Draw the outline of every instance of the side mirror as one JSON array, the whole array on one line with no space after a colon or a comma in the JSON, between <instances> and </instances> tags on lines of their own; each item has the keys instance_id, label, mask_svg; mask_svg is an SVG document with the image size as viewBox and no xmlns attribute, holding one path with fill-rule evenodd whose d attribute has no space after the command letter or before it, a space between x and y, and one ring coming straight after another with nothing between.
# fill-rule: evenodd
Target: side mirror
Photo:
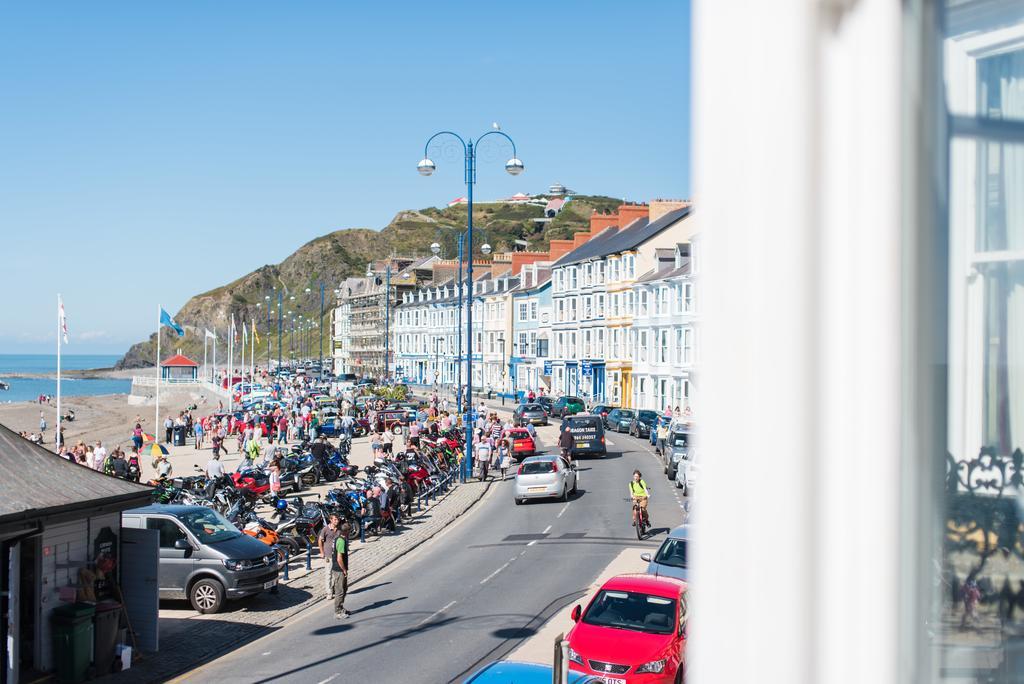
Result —
<instances>
[{"instance_id":1,"label":"side mirror","mask_svg":"<svg viewBox=\"0 0 1024 684\"><path fill-rule=\"evenodd\" d=\"M581 617L582 609L580 605L576 605L573 609L571 613L571 617L574 622L579 622Z\"/></svg>"},{"instance_id":2,"label":"side mirror","mask_svg":"<svg viewBox=\"0 0 1024 684\"><path fill-rule=\"evenodd\" d=\"M649 553L642 553L640 557L644 561L650 563L652 560L651 554Z\"/></svg>"},{"instance_id":3,"label":"side mirror","mask_svg":"<svg viewBox=\"0 0 1024 684\"><path fill-rule=\"evenodd\" d=\"M191 550L191 545L187 539L183 538L178 538L174 544L174 548L178 550Z\"/></svg>"}]
</instances>

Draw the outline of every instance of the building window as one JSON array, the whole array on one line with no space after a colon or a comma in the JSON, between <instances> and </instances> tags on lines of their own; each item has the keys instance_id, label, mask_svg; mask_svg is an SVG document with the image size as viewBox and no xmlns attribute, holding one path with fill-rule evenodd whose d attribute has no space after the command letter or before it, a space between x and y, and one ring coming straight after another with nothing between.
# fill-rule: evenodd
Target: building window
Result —
<instances>
[{"instance_id":1,"label":"building window","mask_svg":"<svg viewBox=\"0 0 1024 684\"><path fill-rule=\"evenodd\" d=\"M637 314L639 316L646 316L648 313L648 290L642 290L638 293L639 299L639 304Z\"/></svg>"},{"instance_id":2,"label":"building window","mask_svg":"<svg viewBox=\"0 0 1024 684\"><path fill-rule=\"evenodd\" d=\"M595 262L595 284L600 285L605 283L605 264L603 261Z\"/></svg>"},{"instance_id":3,"label":"building window","mask_svg":"<svg viewBox=\"0 0 1024 684\"><path fill-rule=\"evenodd\" d=\"M648 330L643 330L638 332L638 356L640 362L646 362L648 359L648 346L647 342L648 338Z\"/></svg>"},{"instance_id":4,"label":"building window","mask_svg":"<svg viewBox=\"0 0 1024 684\"><path fill-rule=\"evenodd\" d=\"M529 301L529 320L534 321L538 320L538 301Z\"/></svg>"},{"instance_id":5,"label":"building window","mask_svg":"<svg viewBox=\"0 0 1024 684\"><path fill-rule=\"evenodd\" d=\"M669 363L670 359L669 354L669 329L661 329L659 332L659 363L666 364L664 363Z\"/></svg>"},{"instance_id":6,"label":"building window","mask_svg":"<svg viewBox=\"0 0 1024 684\"><path fill-rule=\"evenodd\" d=\"M694 332L692 328L683 328L683 342L682 346L683 354L683 365L689 365L693 363L694 352L693 347L693 342Z\"/></svg>"},{"instance_id":7,"label":"building window","mask_svg":"<svg viewBox=\"0 0 1024 684\"><path fill-rule=\"evenodd\" d=\"M578 289L577 274L577 267L569 267L569 288L572 292Z\"/></svg>"},{"instance_id":8,"label":"building window","mask_svg":"<svg viewBox=\"0 0 1024 684\"><path fill-rule=\"evenodd\" d=\"M517 308L518 314L517 320L521 322L528 320L529 308L526 302L519 303Z\"/></svg>"},{"instance_id":9,"label":"building window","mask_svg":"<svg viewBox=\"0 0 1024 684\"><path fill-rule=\"evenodd\" d=\"M658 309L657 313L660 315L665 315L670 312L669 303L669 288L664 286L659 288L658 293Z\"/></svg>"},{"instance_id":10,"label":"building window","mask_svg":"<svg viewBox=\"0 0 1024 684\"><path fill-rule=\"evenodd\" d=\"M549 340L545 339L536 339L536 356L539 358L547 358L549 355Z\"/></svg>"}]
</instances>

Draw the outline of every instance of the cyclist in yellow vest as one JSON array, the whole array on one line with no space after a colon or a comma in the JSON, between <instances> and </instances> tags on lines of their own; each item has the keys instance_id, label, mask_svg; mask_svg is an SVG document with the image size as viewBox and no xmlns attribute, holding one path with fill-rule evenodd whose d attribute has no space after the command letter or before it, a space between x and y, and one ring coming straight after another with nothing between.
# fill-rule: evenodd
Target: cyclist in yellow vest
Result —
<instances>
[{"instance_id":1,"label":"cyclist in yellow vest","mask_svg":"<svg viewBox=\"0 0 1024 684\"><path fill-rule=\"evenodd\" d=\"M640 510L646 519L650 520L647 515L647 506L650 493L648 487L639 470L634 470L632 479L629 484L630 495L633 502L639 505ZM634 509L632 526L637 526L636 513Z\"/></svg>"}]
</instances>

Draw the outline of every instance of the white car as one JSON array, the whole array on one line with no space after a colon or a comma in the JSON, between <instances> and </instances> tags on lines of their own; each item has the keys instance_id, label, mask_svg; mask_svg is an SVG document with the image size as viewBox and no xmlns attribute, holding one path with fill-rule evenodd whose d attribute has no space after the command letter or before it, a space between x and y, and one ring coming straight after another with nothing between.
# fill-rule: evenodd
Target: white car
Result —
<instances>
[{"instance_id":1,"label":"white car","mask_svg":"<svg viewBox=\"0 0 1024 684\"><path fill-rule=\"evenodd\" d=\"M571 465L558 455L550 454L529 457L523 460L517 470L514 485L514 498L517 505L522 504L525 500L533 498L554 498L566 501L577 492L578 477L575 465Z\"/></svg>"},{"instance_id":2,"label":"white car","mask_svg":"<svg viewBox=\"0 0 1024 684\"><path fill-rule=\"evenodd\" d=\"M688 458L679 460L676 472L675 483L677 488L683 488L683 496L688 496L691 488L695 485L698 477L700 466L700 456L697 449L691 449L688 454Z\"/></svg>"}]
</instances>

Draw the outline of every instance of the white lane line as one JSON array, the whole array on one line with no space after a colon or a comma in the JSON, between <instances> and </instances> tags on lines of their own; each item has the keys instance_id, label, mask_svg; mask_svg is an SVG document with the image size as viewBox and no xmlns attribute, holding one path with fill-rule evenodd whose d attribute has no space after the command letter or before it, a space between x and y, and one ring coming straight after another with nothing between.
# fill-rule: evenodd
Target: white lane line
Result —
<instances>
[{"instance_id":1,"label":"white lane line","mask_svg":"<svg viewBox=\"0 0 1024 684\"><path fill-rule=\"evenodd\" d=\"M481 586L487 582L498 574L510 565L510 562L507 562L504 564L489 575L480 582Z\"/></svg>"},{"instance_id":2,"label":"white lane line","mask_svg":"<svg viewBox=\"0 0 1024 684\"><path fill-rule=\"evenodd\" d=\"M616 443L611 440L606 438L606 445L611 446L616 446Z\"/></svg>"},{"instance_id":3,"label":"white lane line","mask_svg":"<svg viewBox=\"0 0 1024 684\"><path fill-rule=\"evenodd\" d=\"M448 609L455 605L458 601L453 600L434 613L429 616L416 625L418 626L422 625L443 613Z\"/></svg>"},{"instance_id":4,"label":"white lane line","mask_svg":"<svg viewBox=\"0 0 1024 684\"><path fill-rule=\"evenodd\" d=\"M272 652L270 651L266 651L268 652L264 652L260 655L265 656L271 655Z\"/></svg>"},{"instance_id":5,"label":"white lane line","mask_svg":"<svg viewBox=\"0 0 1024 684\"><path fill-rule=\"evenodd\" d=\"M556 517L559 518L563 515L569 506L571 502L567 503L566 503L557 515Z\"/></svg>"},{"instance_id":6,"label":"white lane line","mask_svg":"<svg viewBox=\"0 0 1024 684\"><path fill-rule=\"evenodd\" d=\"M341 673L337 673L325 679L324 679L317 683L318 684L327 684L341 675L339 674Z\"/></svg>"},{"instance_id":7,"label":"white lane line","mask_svg":"<svg viewBox=\"0 0 1024 684\"><path fill-rule=\"evenodd\" d=\"M551 530L552 526L553 525L548 525L542 533L542 534L546 534Z\"/></svg>"}]
</instances>

